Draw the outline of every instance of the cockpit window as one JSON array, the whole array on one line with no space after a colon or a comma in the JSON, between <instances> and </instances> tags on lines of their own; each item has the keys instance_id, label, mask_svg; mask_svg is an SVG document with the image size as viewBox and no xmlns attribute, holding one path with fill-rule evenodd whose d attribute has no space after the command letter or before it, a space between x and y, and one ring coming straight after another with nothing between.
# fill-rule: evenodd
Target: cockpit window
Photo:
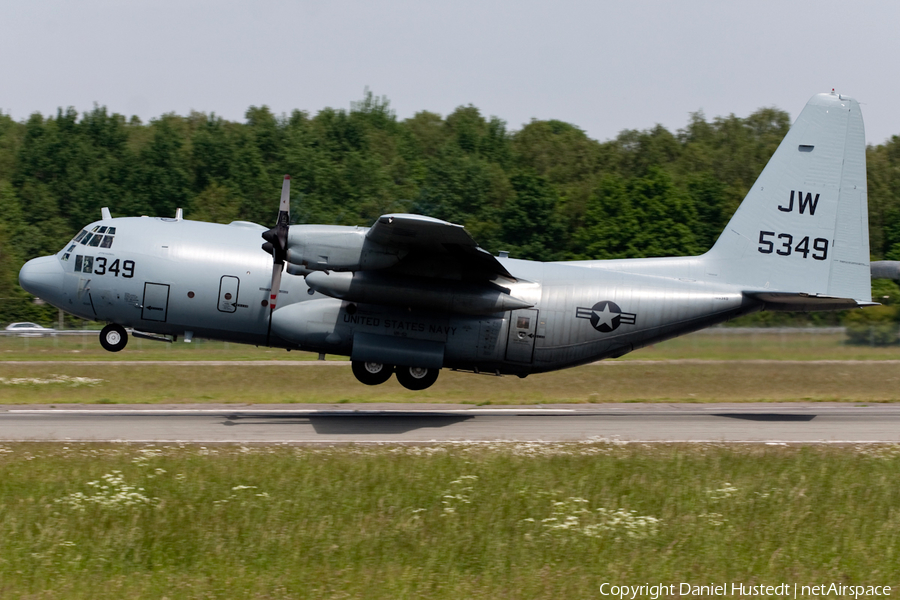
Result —
<instances>
[{"instance_id":1,"label":"cockpit window","mask_svg":"<svg viewBox=\"0 0 900 600\"><path fill-rule=\"evenodd\" d=\"M94 233L88 233L87 230L83 230L74 241L92 247L111 248L114 240L114 235L116 231L116 227L96 226L92 229L98 232Z\"/></svg>"},{"instance_id":2,"label":"cockpit window","mask_svg":"<svg viewBox=\"0 0 900 600\"><path fill-rule=\"evenodd\" d=\"M75 237L73 241L76 243L81 241L87 234L87 230L81 230L81 232Z\"/></svg>"},{"instance_id":3,"label":"cockpit window","mask_svg":"<svg viewBox=\"0 0 900 600\"><path fill-rule=\"evenodd\" d=\"M95 226L91 231L93 232L97 232L99 228L99 226Z\"/></svg>"},{"instance_id":4,"label":"cockpit window","mask_svg":"<svg viewBox=\"0 0 900 600\"><path fill-rule=\"evenodd\" d=\"M83 256L81 255L76 255L75 262L74 271L77 272L81 272L82 270Z\"/></svg>"}]
</instances>

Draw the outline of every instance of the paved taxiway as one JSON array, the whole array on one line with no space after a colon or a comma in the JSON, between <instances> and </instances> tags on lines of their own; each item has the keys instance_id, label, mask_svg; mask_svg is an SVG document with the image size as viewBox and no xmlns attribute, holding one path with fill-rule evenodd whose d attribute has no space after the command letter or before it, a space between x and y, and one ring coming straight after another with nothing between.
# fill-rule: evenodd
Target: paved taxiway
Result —
<instances>
[{"instance_id":1,"label":"paved taxiway","mask_svg":"<svg viewBox=\"0 0 900 600\"><path fill-rule=\"evenodd\" d=\"M464 405L279 405L108 406L58 408L31 406L0 406L0 441L98 441L232 443L329 443L503 441L571 441L597 439L658 442L816 442L825 443L900 442L900 404L853 405L833 403L786 403L782 404L702 404L559 405L539 407L474 408Z\"/></svg>"}]
</instances>

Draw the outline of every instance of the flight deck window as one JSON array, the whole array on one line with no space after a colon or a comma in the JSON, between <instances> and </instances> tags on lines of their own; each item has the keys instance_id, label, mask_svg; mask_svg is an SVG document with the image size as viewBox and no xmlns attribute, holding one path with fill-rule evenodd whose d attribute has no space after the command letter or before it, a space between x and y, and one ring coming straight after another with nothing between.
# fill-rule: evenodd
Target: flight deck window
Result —
<instances>
[{"instance_id":1,"label":"flight deck window","mask_svg":"<svg viewBox=\"0 0 900 600\"><path fill-rule=\"evenodd\" d=\"M70 257L70 253L66 253L62 258L63 261L68 261Z\"/></svg>"},{"instance_id":2,"label":"flight deck window","mask_svg":"<svg viewBox=\"0 0 900 600\"><path fill-rule=\"evenodd\" d=\"M92 234L88 234L87 236L82 239L80 243L83 245L87 245L91 238L92 238Z\"/></svg>"},{"instance_id":3,"label":"flight deck window","mask_svg":"<svg viewBox=\"0 0 900 600\"><path fill-rule=\"evenodd\" d=\"M81 272L82 270L83 256L81 255L76 255L75 262L74 271L77 272Z\"/></svg>"},{"instance_id":4,"label":"flight deck window","mask_svg":"<svg viewBox=\"0 0 900 600\"><path fill-rule=\"evenodd\" d=\"M93 232L97 232L99 228L99 226L95 226L91 231Z\"/></svg>"},{"instance_id":5,"label":"flight deck window","mask_svg":"<svg viewBox=\"0 0 900 600\"><path fill-rule=\"evenodd\" d=\"M89 256L85 256L83 260L82 269L82 273L92 273L93 257Z\"/></svg>"},{"instance_id":6,"label":"flight deck window","mask_svg":"<svg viewBox=\"0 0 900 600\"><path fill-rule=\"evenodd\" d=\"M88 245L92 247L96 247L99 246L101 241L104 236L103 236L99 234L95 234L91 239Z\"/></svg>"},{"instance_id":7,"label":"flight deck window","mask_svg":"<svg viewBox=\"0 0 900 600\"><path fill-rule=\"evenodd\" d=\"M81 230L81 232L77 235L73 241L76 243L81 241L87 234L87 230Z\"/></svg>"},{"instance_id":8,"label":"flight deck window","mask_svg":"<svg viewBox=\"0 0 900 600\"><path fill-rule=\"evenodd\" d=\"M101 226L98 232L99 233L106 233L107 229L107 227L105 226L102 227Z\"/></svg>"},{"instance_id":9,"label":"flight deck window","mask_svg":"<svg viewBox=\"0 0 900 600\"><path fill-rule=\"evenodd\" d=\"M114 239L113 236L108 235L104 235L103 238L102 242L100 243L100 247L103 248L110 248Z\"/></svg>"},{"instance_id":10,"label":"flight deck window","mask_svg":"<svg viewBox=\"0 0 900 600\"><path fill-rule=\"evenodd\" d=\"M116 231L116 227L109 227L107 233L107 234L111 235L115 235Z\"/></svg>"}]
</instances>

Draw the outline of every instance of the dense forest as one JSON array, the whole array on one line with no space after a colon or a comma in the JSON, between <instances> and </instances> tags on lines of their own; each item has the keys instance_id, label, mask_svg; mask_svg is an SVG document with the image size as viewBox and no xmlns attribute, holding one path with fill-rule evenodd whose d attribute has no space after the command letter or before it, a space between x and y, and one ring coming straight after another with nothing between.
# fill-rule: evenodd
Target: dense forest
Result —
<instances>
[{"instance_id":1,"label":"dense forest","mask_svg":"<svg viewBox=\"0 0 900 600\"><path fill-rule=\"evenodd\" d=\"M212 114L164 115L147 123L99 108L80 115L71 108L46 117L36 113L22 123L0 114L0 321L53 318L51 312L33 304L17 284L17 270L27 258L56 252L82 225L100 218L100 207L108 206L114 216L148 215L170 216L181 206L187 218L227 223L237 219L274 223L283 173L292 174L292 222L367 225L386 212L416 212L463 224L488 251L508 250L513 257L546 260L702 254L712 244L788 130L788 113L765 107L744 118L732 115L708 120L702 112L691 114L685 127L673 133L660 125L645 131L627 130L604 143L590 138L577 126L559 121L533 121L512 132L499 117L486 117L474 106L461 106L445 117L425 111L399 121L386 100L368 92L348 110L325 109L314 115L298 110L278 117L265 106L248 108L244 123L230 122ZM886 144L867 148L871 250L873 259L900 259L900 137L895 136Z\"/></svg>"}]
</instances>

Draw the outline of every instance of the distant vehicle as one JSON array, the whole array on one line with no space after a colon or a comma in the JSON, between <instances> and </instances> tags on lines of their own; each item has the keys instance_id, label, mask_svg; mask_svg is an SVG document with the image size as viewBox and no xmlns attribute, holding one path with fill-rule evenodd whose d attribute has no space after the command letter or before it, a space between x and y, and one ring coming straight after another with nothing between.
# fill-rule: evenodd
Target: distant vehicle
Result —
<instances>
[{"instance_id":1,"label":"distant vehicle","mask_svg":"<svg viewBox=\"0 0 900 600\"><path fill-rule=\"evenodd\" d=\"M22 289L79 318L108 322L100 334L100 345L113 353L126 347L128 326L135 335L190 339L197 337L349 356L356 379L371 386L386 382L393 374L406 389L423 390L434 383L441 368L489 374L525 376L618 357L642 347L759 311L821 311L871 306L865 134L858 102L833 92L812 97L713 247L703 256L539 262L490 255L459 225L415 214L386 214L369 227L302 224L290 225L290 177L284 178L279 212L274 229L239 221L226 225L185 220L179 208L174 218L112 218L109 208L101 208L101 220L88 225L55 255L32 259L19 270Z\"/></svg>"},{"instance_id":2,"label":"distant vehicle","mask_svg":"<svg viewBox=\"0 0 900 600\"><path fill-rule=\"evenodd\" d=\"M11 334L22 336L36 336L55 335L57 330L51 328L47 328L31 322L20 322L8 325L5 330Z\"/></svg>"}]
</instances>

